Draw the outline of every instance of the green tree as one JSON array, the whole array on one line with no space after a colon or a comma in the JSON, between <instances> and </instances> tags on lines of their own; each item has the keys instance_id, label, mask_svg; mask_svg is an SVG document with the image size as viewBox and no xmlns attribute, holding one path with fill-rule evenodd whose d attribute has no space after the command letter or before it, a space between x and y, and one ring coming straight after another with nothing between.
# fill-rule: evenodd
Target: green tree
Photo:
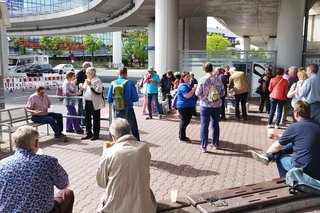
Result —
<instances>
[{"instance_id":1,"label":"green tree","mask_svg":"<svg viewBox=\"0 0 320 213\"><path fill-rule=\"evenodd\" d=\"M267 58L267 56L265 52L262 48L253 49L255 48L251 49L250 57L252 58L261 59Z\"/></svg>"},{"instance_id":2,"label":"green tree","mask_svg":"<svg viewBox=\"0 0 320 213\"><path fill-rule=\"evenodd\" d=\"M228 47L232 45L231 44L229 40L220 35L213 34L208 36L207 37L206 49L209 51L221 50L227 50ZM209 55L210 58L217 58L222 57L220 56L222 55L217 52L210 52Z\"/></svg>"},{"instance_id":3,"label":"green tree","mask_svg":"<svg viewBox=\"0 0 320 213\"><path fill-rule=\"evenodd\" d=\"M60 37L56 36L42 36L39 41L39 43L42 48L45 52L52 52L54 54L59 54L61 53L60 48L61 42L62 44L62 39Z\"/></svg>"},{"instance_id":4,"label":"green tree","mask_svg":"<svg viewBox=\"0 0 320 213\"><path fill-rule=\"evenodd\" d=\"M89 35L85 35L84 42L83 42L85 47L87 47L85 48L91 52L92 60L91 58L92 62L94 58L94 52L101 49L104 45L102 39L100 38L96 38L92 35L94 34L87 34Z\"/></svg>"},{"instance_id":5,"label":"green tree","mask_svg":"<svg viewBox=\"0 0 320 213\"><path fill-rule=\"evenodd\" d=\"M26 48L24 44L25 41L26 43L27 39L26 37L17 37L19 38L14 38L13 40L13 44L15 48L18 48L19 52L23 55L25 55L27 53Z\"/></svg>"},{"instance_id":6,"label":"green tree","mask_svg":"<svg viewBox=\"0 0 320 213\"><path fill-rule=\"evenodd\" d=\"M123 49L122 47L123 55L123 59L129 61L133 62L133 59L138 60L139 66L144 66L144 62L148 57L148 53L144 48L148 43L148 36L146 31L141 30L137 30L135 31L131 31L127 33L123 34Z\"/></svg>"},{"instance_id":7,"label":"green tree","mask_svg":"<svg viewBox=\"0 0 320 213\"><path fill-rule=\"evenodd\" d=\"M76 38L73 36L65 36L62 38L64 46L69 52L70 55L72 52L72 50L76 49Z\"/></svg>"}]
</instances>

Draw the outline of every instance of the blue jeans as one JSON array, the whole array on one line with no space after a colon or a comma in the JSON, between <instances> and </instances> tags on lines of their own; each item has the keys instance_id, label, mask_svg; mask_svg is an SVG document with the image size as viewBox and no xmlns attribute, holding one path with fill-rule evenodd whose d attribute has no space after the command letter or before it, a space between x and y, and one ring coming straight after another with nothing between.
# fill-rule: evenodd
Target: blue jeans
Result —
<instances>
[{"instance_id":1,"label":"blue jeans","mask_svg":"<svg viewBox=\"0 0 320 213\"><path fill-rule=\"evenodd\" d=\"M270 125L272 124L275 112L277 111L276 116L276 125L279 126L281 119L283 107L285 103L285 100L280 100L272 98L271 97L270 104L271 102L271 107L269 116L268 121L268 125Z\"/></svg>"},{"instance_id":2,"label":"blue jeans","mask_svg":"<svg viewBox=\"0 0 320 213\"><path fill-rule=\"evenodd\" d=\"M160 106L158 100L158 95L157 93L155 94L147 94L148 100L147 108L148 108L149 117L152 118L152 112L151 107L152 99L154 100L155 108L156 111L159 115L160 110Z\"/></svg>"},{"instance_id":3,"label":"blue jeans","mask_svg":"<svg viewBox=\"0 0 320 213\"><path fill-rule=\"evenodd\" d=\"M201 147L205 150L208 144L208 129L210 120L211 120L212 134L212 145L216 146L217 148L219 145L219 138L220 132L219 128L220 112L220 108L210 108L201 106L200 109L200 113L201 127L200 131Z\"/></svg>"},{"instance_id":4,"label":"blue jeans","mask_svg":"<svg viewBox=\"0 0 320 213\"><path fill-rule=\"evenodd\" d=\"M59 136L63 130L63 119L62 114L58 113L55 113L51 112L46 115L32 115L31 120L36 123L46 123L50 124L51 127L55 133L55 136Z\"/></svg>"},{"instance_id":5,"label":"blue jeans","mask_svg":"<svg viewBox=\"0 0 320 213\"><path fill-rule=\"evenodd\" d=\"M311 115L311 119L320 125L320 102L317 102L310 104Z\"/></svg>"},{"instance_id":6,"label":"blue jeans","mask_svg":"<svg viewBox=\"0 0 320 213\"><path fill-rule=\"evenodd\" d=\"M78 116L84 116L85 112L83 106L83 99L78 99L78 113L77 111ZM85 124L85 119L79 119L79 124Z\"/></svg>"},{"instance_id":7,"label":"blue jeans","mask_svg":"<svg viewBox=\"0 0 320 213\"><path fill-rule=\"evenodd\" d=\"M293 166L292 157L293 150L292 145L292 143L290 143L285 146L283 146L281 150L279 152L273 153L267 153L268 157L270 161L276 161L279 174L280 177L285 177L287 172L295 166Z\"/></svg>"},{"instance_id":8,"label":"blue jeans","mask_svg":"<svg viewBox=\"0 0 320 213\"><path fill-rule=\"evenodd\" d=\"M114 117L125 118L129 122L131 129L132 134L139 142L140 140L140 138L138 128L137 122L134 110L135 109L131 108L127 110L114 111Z\"/></svg>"}]
</instances>

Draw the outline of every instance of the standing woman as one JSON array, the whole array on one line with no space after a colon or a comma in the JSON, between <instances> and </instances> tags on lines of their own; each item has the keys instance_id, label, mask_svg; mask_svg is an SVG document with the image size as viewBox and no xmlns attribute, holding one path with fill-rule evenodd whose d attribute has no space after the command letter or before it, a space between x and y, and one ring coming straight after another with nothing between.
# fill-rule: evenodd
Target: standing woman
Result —
<instances>
[{"instance_id":1,"label":"standing woman","mask_svg":"<svg viewBox=\"0 0 320 213\"><path fill-rule=\"evenodd\" d=\"M74 72L70 71L71 72L67 72L66 77L63 84L63 95L68 97L63 100L63 102L67 109L67 115L76 116L78 115L75 108L75 102L76 102L75 98L69 97L70 96L77 96L82 94L82 92L77 92L75 84L75 79L76 77ZM73 118L67 117L66 122L66 132L75 132L79 134L83 134L84 132L80 126L79 121L81 121L77 118Z\"/></svg>"},{"instance_id":2,"label":"standing woman","mask_svg":"<svg viewBox=\"0 0 320 213\"><path fill-rule=\"evenodd\" d=\"M287 99L288 87L288 80L287 80L282 77L284 73L284 69L282 68L277 68L276 71L276 76L270 80L270 82L269 86L271 107L268 122L268 127L269 129L272 125L273 120L275 112L277 111L276 118L276 122L275 129L278 129L279 127L280 122L282 114L284 104Z\"/></svg>"},{"instance_id":3,"label":"standing woman","mask_svg":"<svg viewBox=\"0 0 320 213\"><path fill-rule=\"evenodd\" d=\"M260 84L261 91L260 98L259 112L262 113L264 108L264 105L266 105L266 111L269 115L270 109L270 96L269 98L270 93L268 88L269 88L270 81L272 77L271 69L267 67L266 69L265 67L264 73L260 78L258 81Z\"/></svg>"},{"instance_id":4,"label":"standing woman","mask_svg":"<svg viewBox=\"0 0 320 213\"><path fill-rule=\"evenodd\" d=\"M189 124L191 119L194 112L195 104L196 104L195 93L196 88L192 87L188 84L191 78L189 72L183 72L180 79L180 83L177 90L177 106L181 119L179 127L179 138L181 142L186 142L191 140L186 136L186 129Z\"/></svg>"},{"instance_id":5,"label":"standing woman","mask_svg":"<svg viewBox=\"0 0 320 213\"><path fill-rule=\"evenodd\" d=\"M221 96L222 98L225 94L225 91L223 83L219 77L217 71L213 73L212 63L206 62L203 66L203 70L206 72L205 76L200 79L198 87L195 94L199 97L200 101L200 111L201 127L200 131L201 145L200 149L203 153L207 152L208 138L208 129L210 120L211 120L212 132L212 142L209 146L212 148L219 148L219 137L220 131L219 127L220 113L220 108L222 104Z\"/></svg>"}]
</instances>

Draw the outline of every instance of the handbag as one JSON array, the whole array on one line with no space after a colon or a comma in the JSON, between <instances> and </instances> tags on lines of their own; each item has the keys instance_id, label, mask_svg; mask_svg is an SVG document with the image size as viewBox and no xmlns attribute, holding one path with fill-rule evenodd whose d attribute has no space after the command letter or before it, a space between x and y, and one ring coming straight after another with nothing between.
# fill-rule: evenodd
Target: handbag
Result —
<instances>
[{"instance_id":1,"label":"handbag","mask_svg":"<svg viewBox=\"0 0 320 213\"><path fill-rule=\"evenodd\" d=\"M177 109L177 99L178 95L176 94L173 99L172 102L171 106L172 106L173 109Z\"/></svg>"}]
</instances>

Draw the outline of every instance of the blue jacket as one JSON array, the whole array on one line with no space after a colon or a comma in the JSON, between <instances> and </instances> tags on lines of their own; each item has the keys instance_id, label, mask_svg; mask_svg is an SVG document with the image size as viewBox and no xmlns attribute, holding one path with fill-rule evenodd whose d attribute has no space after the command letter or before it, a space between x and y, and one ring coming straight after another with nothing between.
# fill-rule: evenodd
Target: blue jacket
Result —
<instances>
[{"instance_id":1,"label":"blue jacket","mask_svg":"<svg viewBox=\"0 0 320 213\"><path fill-rule=\"evenodd\" d=\"M133 108L133 102L137 102L139 99L139 97L135 86L133 81L129 80L125 85L124 90L124 98L127 104L127 107L128 109ZM112 103L113 101L113 85L111 82L108 92L107 97L108 103ZM117 84L121 84L123 81L128 80L125 77L120 77L114 82Z\"/></svg>"}]
</instances>

